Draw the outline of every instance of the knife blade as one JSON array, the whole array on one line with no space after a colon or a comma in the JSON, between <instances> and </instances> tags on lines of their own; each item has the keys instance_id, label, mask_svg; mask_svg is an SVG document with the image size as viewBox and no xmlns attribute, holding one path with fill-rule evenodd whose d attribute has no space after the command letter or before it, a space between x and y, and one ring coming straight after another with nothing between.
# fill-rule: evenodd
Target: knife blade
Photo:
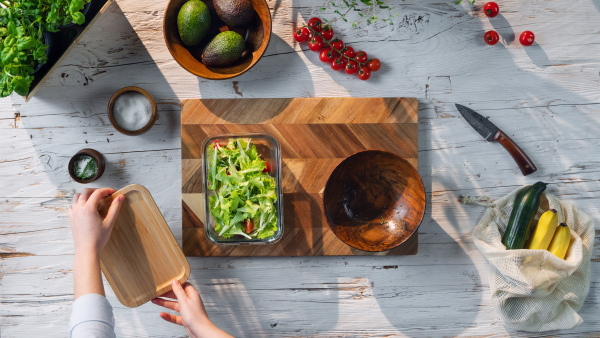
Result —
<instances>
[{"instance_id":1,"label":"knife blade","mask_svg":"<svg viewBox=\"0 0 600 338\"><path fill-rule=\"evenodd\" d=\"M497 141L506 149L516 162L524 176L531 174L537 170L536 166L520 147L501 130L489 120L473 110L460 104L455 104L458 110L468 123L487 141Z\"/></svg>"}]
</instances>

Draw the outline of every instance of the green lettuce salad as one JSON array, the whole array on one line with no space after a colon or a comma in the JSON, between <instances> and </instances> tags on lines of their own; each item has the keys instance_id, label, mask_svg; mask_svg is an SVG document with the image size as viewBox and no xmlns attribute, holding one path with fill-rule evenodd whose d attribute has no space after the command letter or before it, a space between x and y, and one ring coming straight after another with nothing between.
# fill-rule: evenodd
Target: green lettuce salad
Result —
<instances>
[{"instance_id":1,"label":"green lettuce salad","mask_svg":"<svg viewBox=\"0 0 600 338\"><path fill-rule=\"evenodd\" d=\"M230 139L227 145L223 146L216 143L209 145L206 159L208 167L208 187L213 192L209 196L209 208L215 222L215 231L224 238L230 238L237 234L250 239L262 239L274 236L277 230L277 210L275 205L277 201L276 184L275 179L268 174L269 168L258 152L255 145L251 143L249 139Z\"/></svg>"}]
</instances>

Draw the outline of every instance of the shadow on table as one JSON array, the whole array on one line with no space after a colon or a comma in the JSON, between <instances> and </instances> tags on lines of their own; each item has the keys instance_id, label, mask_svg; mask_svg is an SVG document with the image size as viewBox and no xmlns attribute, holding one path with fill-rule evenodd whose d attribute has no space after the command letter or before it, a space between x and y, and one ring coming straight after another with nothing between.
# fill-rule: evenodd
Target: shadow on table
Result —
<instances>
[{"instance_id":1,"label":"shadow on table","mask_svg":"<svg viewBox=\"0 0 600 338\"><path fill-rule=\"evenodd\" d=\"M179 147L179 102L174 100L175 94L116 1L95 23L30 102L22 105L21 113L23 126L30 135L31 142L42 160L43 169L57 188L69 196L85 187L109 186L119 188L132 183L149 184L157 180L149 174L146 181L131 183L132 171L139 171L142 166L150 173L152 163L157 163L152 150ZM156 124L147 132L139 136L128 136L121 134L111 125L107 115L107 108L110 97L119 89L129 85L142 87L150 92L157 101L159 114ZM102 177L92 184L82 185L74 182L70 179L67 168L70 157L82 148L92 148L102 153L106 160L106 169ZM138 152L131 160L125 153Z\"/></svg>"},{"instance_id":2,"label":"shadow on table","mask_svg":"<svg viewBox=\"0 0 600 338\"><path fill-rule=\"evenodd\" d=\"M314 96L314 85L310 74L304 62L297 52L273 31L267 51L253 68L241 75L228 80L217 81L198 78L198 85L202 97L215 98L230 97L232 89L238 98L251 98L264 97L264 93L269 93L268 98L286 98ZM255 96L255 92L260 92L262 96ZM303 95L297 95L299 90Z\"/></svg>"}]
</instances>

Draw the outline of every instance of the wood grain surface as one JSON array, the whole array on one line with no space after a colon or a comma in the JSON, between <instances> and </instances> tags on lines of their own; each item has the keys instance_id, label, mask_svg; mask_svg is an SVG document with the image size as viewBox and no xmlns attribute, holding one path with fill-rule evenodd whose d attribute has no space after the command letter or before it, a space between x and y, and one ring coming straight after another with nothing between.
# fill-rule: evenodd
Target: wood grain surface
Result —
<instances>
[{"instance_id":1,"label":"wood grain surface","mask_svg":"<svg viewBox=\"0 0 600 338\"><path fill-rule=\"evenodd\" d=\"M0 99L0 329L2 337L65 337L71 312L74 250L67 211L73 194L87 187L112 187L118 189L136 182L148 188L179 243L182 232L180 116L182 99L317 97L416 97L419 102L419 169L427 194L426 214L419 231L419 253L411 256L295 257L188 257L192 271L189 280L200 292L211 321L236 337L532 337L597 338L600 334L600 202L600 89L599 0L502 0L500 16L489 20L481 10L485 2L425 0L389 1L398 15L392 19L394 27L383 22L354 28L338 19L330 7L321 13L322 0L268 0L273 19L273 36L265 55L254 68L234 80L210 81L192 76L175 62L165 46L161 25L167 1L120 0L110 6L27 104L18 96ZM501 197L521 186L541 180L549 183L548 190L563 200L576 204L596 221L597 230L591 267L593 279L587 299L579 312L585 322L575 329L540 334L513 331L504 327L491 302L488 264L472 242L471 232L485 211L482 207L461 205L460 195ZM306 45L294 42L291 29L315 16L334 20L334 29L345 42L381 60L383 67L365 82L327 68ZM120 134L111 126L106 113L108 101L118 89L131 85L145 88L156 98L159 110L158 122L148 133L133 137ZM114 310L117 337L187 337L186 329L159 319L160 307L149 303L133 309L122 306L105 280L106 295ZM539 169L525 178L501 144L484 141L455 109L458 102L479 112L506 132L530 157ZM108 162L103 178L86 186L71 181L67 168L69 158L84 147L99 150ZM537 44L525 49L515 40L523 29L535 32ZM495 47L483 42L483 32L494 29L503 37Z\"/></svg>"},{"instance_id":2,"label":"wood grain surface","mask_svg":"<svg viewBox=\"0 0 600 338\"><path fill-rule=\"evenodd\" d=\"M407 159L414 167L418 168L418 101L413 98L295 98L286 99L187 100L183 102L181 131L182 143L183 251L188 256L307 256L354 255L397 255L416 254L418 249L418 235L413 236L400 246L384 252L372 252L355 249L338 239L329 226L324 213L322 197L326 182L334 168L347 157L361 151L375 149L390 151ZM218 137L222 134L264 133L274 136L280 144L282 151L282 179L284 210L284 233L282 239L273 244L236 246L214 244L205 236L204 211L205 196L202 186L202 143L209 137Z\"/></svg>"},{"instance_id":3,"label":"wood grain surface","mask_svg":"<svg viewBox=\"0 0 600 338\"><path fill-rule=\"evenodd\" d=\"M113 200L122 195L126 196L118 215L108 243L102 251L101 262L102 271L120 302L127 307L137 307L171 290L171 281L177 278L182 284L188 279L190 272L190 267L151 195L145 187L134 184L126 187L103 199L100 203L98 209L101 216L106 215Z\"/></svg>"}]
</instances>

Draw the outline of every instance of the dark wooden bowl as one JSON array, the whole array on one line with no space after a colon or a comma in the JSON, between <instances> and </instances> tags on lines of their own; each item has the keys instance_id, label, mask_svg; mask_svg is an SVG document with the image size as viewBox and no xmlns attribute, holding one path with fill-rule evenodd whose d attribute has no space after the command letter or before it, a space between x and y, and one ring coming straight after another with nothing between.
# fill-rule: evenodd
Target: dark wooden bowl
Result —
<instances>
[{"instance_id":1,"label":"dark wooden bowl","mask_svg":"<svg viewBox=\"0 0 600 338\"><path fill-rule=\"evenodd\" d=\"M354 248L366 251L384 251L389 250L403 243L416 232L424 216L426 199L424 186L416 169L407 161L401 157L389 152L377 150L370 150L357 153L347 158L337 166L327 181L324 193L324 209L329 226L339 239Z\"/></svg>"},{"instance_id":2,"label":"dark wooden bowl","mask_svg":"<svg viewBox=\"0 0 600 338\"><path fill-rule=\"evenodd\" d=\"M134 136L142 134L148 131L155 123L158 117L158 111L156 102L150 93L143 89L135 86L129 86L120 89L113 95L109 101L107 113L110 121L114 128L118 131L126 135ZM127 130L121 127L116 121L113 114L113 110L114 104L117 98L121 95L127 92L131 92L132 91L139 92L145 96L150 102L152 109L152 114L150 119L146 125L140 129L136 130Z\"/></svg>"},{"instance_id":3,"label":"dark wooden bowl","mask_svg":"<svg viewBox=\"0 0 600 338\"><path fill-rule=\"evenodd\" d=\"M79 183L86 184L94 181L98 179L103 175L105 168L105 160L103 156L97 151L93 149L82 149L73 156L70 160L68 166L68 171L70 175L73 180ZM77 158L85 155L91 156L96 162L98 168L95 175L88 179L84 180L77 177L76 176L73 169L73 166Z\"/></svg>"},{"instance_id":4,"label":"dark wooden bowl","mask_svg":"<svg viewBox=\"0 0 600 338\"><path fill-rule=\"evenodd\" d=\"M221 80L235 77L244 73L254 66L262 56L267 48L271 37L272 25L270 11L266 0L251 0L253 6L256 13L253 21L248 27L234 28L229 28L222 22L215 12L212 0L202 0L210 8L211 18L211 28L200 44L189 48L183 44L180 38L177 25L177 16L180 9L188 0L170 0L165 11L163 26L163 31L166 44L171 54L177 63L189 72L199 77L215 80ZM208 67L201 62L201 57L204 47L221 31L234 30L246 38L246 50L240 59L235 63L229 66L219 67Z\"/></svg>"}]
</instances>

